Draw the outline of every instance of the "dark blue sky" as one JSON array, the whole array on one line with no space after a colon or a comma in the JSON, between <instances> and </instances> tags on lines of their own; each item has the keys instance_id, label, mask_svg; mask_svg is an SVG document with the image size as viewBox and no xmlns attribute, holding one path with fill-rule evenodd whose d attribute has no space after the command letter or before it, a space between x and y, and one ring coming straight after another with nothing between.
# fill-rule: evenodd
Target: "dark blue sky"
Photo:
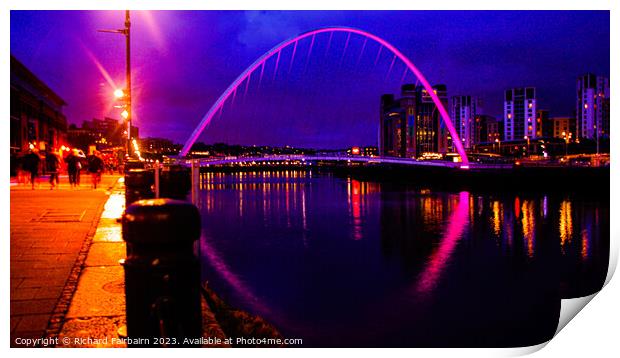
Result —
<instances>
[{"instance_id":1,"label":"dark blue sky","mask_svg":"<svg viewBox=\"0 0 620 358\"><path fill-rule=\"evenodd\" d=\"M575 107L576 77L586 71L609 76L610 58L609 11L322 11L252 12L230 11L132 11L132 55L134 98L134 118L142 136L160 136L184 142L222 91L253 61L282 40L315 28L329 26L352 26L371 32L391 42L413 61L431 83L445 83L450 95L466 94L481 97L487 114L502 115L503 89L520 86L534 86L538 88L539 108L548 108L552 116L571 115ZM291 66L292 49L285 50L274 79L274 60L268 63L259 87L258 73L252 77L247 93L238 92L234 103L227 103L221 115L200 139L206 142L226 141L235 143L327 147L376 144L379 95L398 92L405 66L397 62L389 72L392 56L384 51L374 64L379 46L369 43L361 53L363 39L353 35L345 52L346 34L335 34L328 48L328 35L319 35L308 57L309 40L300 43ZM122 28L124 15L123 11L11 11L11 52L68 102L65 112L70 122L79 124L84 120L106 116L120 118L112 102L112 86L95 62L107 71L112 82L121 87L124 82L124 41L121 35L98 33L97 29ZM403 82L416 82L409 73Z\"/></svg>"}]
</instances>

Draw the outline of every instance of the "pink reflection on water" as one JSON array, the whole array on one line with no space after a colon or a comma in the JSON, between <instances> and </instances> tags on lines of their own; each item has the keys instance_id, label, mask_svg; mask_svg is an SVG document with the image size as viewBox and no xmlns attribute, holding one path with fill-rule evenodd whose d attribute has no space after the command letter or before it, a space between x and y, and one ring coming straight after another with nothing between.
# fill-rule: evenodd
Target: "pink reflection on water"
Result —
<instances>
[{"instance_id":1,"label":"pink reflection on water","mask_svg":"<svg viewBox=\"0 0 620 358\"><path fill-rule=\"evenodd\" d=\"M238 276L233 272L231 270L212 245L207 242L210 240L203 237L200 242L200 255L206 258L210 264L214 267L215 271L242 297L245 302L249 302L262 313L268 313L272 310L261 302Z\"/></svg>"},{"instance_id":2,"label":"pink reflection on water","mask_svg":"<svg viewBox=\"0 0 620 358\"><path fill-rule=\"evenodd\" d=\"M419 276L419 279L415 288L417 293L428 293L434 289L439 281L440 277L452 254L462 236L463 231L468 222L469 214L469 192L461 192L459 195L459 201L457 207L451 215L443 237L439 246L432 254L428 260L426 266Z\"/></svg>"}]
</instances>

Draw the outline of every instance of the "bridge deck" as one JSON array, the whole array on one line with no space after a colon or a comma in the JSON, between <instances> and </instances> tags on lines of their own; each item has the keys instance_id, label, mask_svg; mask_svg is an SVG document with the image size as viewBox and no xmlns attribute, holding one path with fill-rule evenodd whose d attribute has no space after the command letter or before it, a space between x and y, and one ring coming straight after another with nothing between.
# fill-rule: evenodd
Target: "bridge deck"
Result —
<instances>
[{"instance_id":1,"label":"bridge deck","mask_svg":"<svg viewBox=\"0 0 620 358\"><path fill-rule=\"evenodd\" d=\"M330 162L365 163L372 164L390 164L411 166L430 167L452 168L461 169L510 169L514 166L511 164L499 164L471 163L468 165L463 165L463 163L434 160L419 160L406 158L384 157L344 156L333 155L333 156L322 155L317 156L297 155L273 155L275 156L253 157L231 157L214 159L212 158L196 159L201 167L205 166L247 163L260 164L271 162L321 162L319 161ZM188 166L191 165L192 159L179 159L177 163Z\"/></svg>"}]
</instances>

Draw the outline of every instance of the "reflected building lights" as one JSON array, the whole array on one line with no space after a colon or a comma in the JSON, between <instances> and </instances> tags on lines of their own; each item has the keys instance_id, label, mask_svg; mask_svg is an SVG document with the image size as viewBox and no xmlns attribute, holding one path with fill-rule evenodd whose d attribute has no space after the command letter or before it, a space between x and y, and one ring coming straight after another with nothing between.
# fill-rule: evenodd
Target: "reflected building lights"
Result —
<instances>
[{"instance_id":1,"label":"reflected building lights","mask_svg":"<svg viewBox=\"0 0 620 358\"><path fill-rule=\"evenodd\" d=\"M520 204L520 200L518 196L516 198L515 196L514 206L514 210L515 216L517 219L519 218L521 214L520 211L521 207Z\"/></svg>"},{"instance_id":2,"label":"reflected building lights","mask_svg":"<svg viewBox=\"0 0 620 358\"><path fill-rule=\"evenodd\" d=\"M504 214L503 227L503 232L505 236L505 240L508 247L512 248L514 240L514 217L510 212L509 207L508 205L508 210L503 210Z\"/></svg>"},{"instance_id":3,"label":"reflected building lights","mask_svg":"<svg viewBox=\"0 0 620 358\"><path fill-rule=\"evenodd\" d=\"M590 237L589 233L587 229L583 229L581 233L581 257L583 260L587 260L589 256L590 242Z\"/></svg>"},{"instance_id":4,"label":"reflected building lights","mask_svg":"<svg viewBox=\"0 0 620 358\"><path fill-rule=\"evenodd\" d=\"M440 225L443 220L443 213L444 205L440 197L428 195L421 198L421 202L423 225L434 226ZM466 202L465 205L469 205Z\"/></svg>"},{"instance_id":5,"label":"reflected building lights","mask_svg":"<svg viewBox=\"0 0 620 358\"><path fill-rule=\"evenodd\" d=\"M534 254L535 238L535 217L534 200L524 200L521 208L522 210L522 216L521 220L523 233L528 256L529 258L533 258Z\"/></svg>"},{"instance_id":6,"label":"reflected building lights","mask_svg":"<svg viewBox=\"0 0 620 358\"><path fill-rule=\"evenodd\" d=\"M559 221L560 241L562 254L566 254L566 245L571 242L572 238L573 232L572 211L571 202L565 199L560 205L559 215L560 215Z\"/></svg>"},{"instance_id":7,"label":"reflected building lights","mask_svg":"<svg viewBox=\"0 0 620 358\"><path fill-rule=\"evenodd\" d=\"M241 188L242 189L238 189L239 197L239 217L242 217L243 215L243 206L244 202L243 193L243 189Z\"/></svg>"},{"instance_id":8,"label":"reflected building lights","mask_svg":"<svg viewBox=\"0 0 620 358\"><path fill-rule=\"evenodd\" d=\"M503 205L498 201L494 201L492 204L492 211L493 215L492 219L493 227L494 234L499 237L501 233L501 229L503 213Z\"/></svg>"},{"instance_id":9,"label":"reflected building lights","mask_svg":"<svg viewBox=\"0 0 620 358\"><path fill-rule=\"evenodd\" d=\"M354 240L358 240L362 239L362 222L361 217L362 207L363 185L360 181L349 178L347 182L347 190L349 206L349 214L352 220L353 238Z\"/></svg>"}]
</instances>

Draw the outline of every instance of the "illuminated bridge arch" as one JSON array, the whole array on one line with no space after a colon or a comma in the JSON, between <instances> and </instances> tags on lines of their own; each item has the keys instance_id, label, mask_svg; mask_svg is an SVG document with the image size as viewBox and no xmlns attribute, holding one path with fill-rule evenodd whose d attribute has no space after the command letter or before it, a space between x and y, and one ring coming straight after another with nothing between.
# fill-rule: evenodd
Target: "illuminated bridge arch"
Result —
<instances>
[{"instance_id":1,"label":"illuminated bridge arch","mask_svg":"<svg viewBox=\"0 0 620 358\"><path fill-rule=\"evenodd\" d=\"M180 153L180 157L185 157L199 136L212 120L217 112L220 110L226 101L237 89L256 69L265 64L265 62L285 48L292 44L296 45L298 41L322 33L344 32L350 34L357 34L374 41L386 48L402 61L407 67L417 78L431 97L437 108L452 138L457 151L461 158L463 166L469 166L468 159L462 143L448 113L432 87L423 75L413 63L413 62L391 44L385 40L371 33L359 29L346 27L327 27L305 32L295 37L282 42L261 56L236 78L220 96L205 115L199 124L188 139Z\"/></svg>"}]
</instances>

